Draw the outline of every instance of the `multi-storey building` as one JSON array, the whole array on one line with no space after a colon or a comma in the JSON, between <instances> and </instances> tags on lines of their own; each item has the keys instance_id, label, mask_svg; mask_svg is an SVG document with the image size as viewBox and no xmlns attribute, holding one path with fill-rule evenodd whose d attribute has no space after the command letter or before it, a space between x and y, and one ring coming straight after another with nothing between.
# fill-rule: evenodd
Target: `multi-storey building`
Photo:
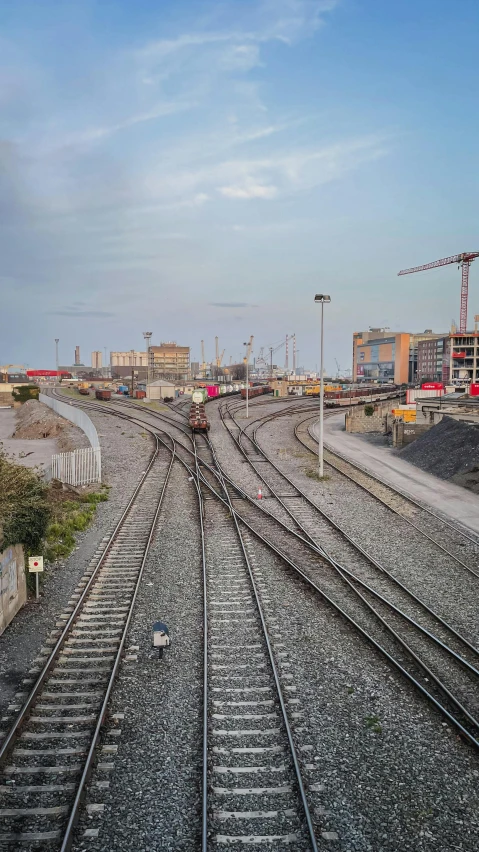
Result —
<instances>
[{"instance_id":1,"label":"multi-storey building","mask_svg":"<svg viewBox=\"0 0 479 852\"><path fill-rule=\"evenodd\" d=\"M397 384L407 383L409 371L409 353L410 335L406 333L395 333L383 328L371 328L366 332L357 332L353 334L353 381L362 382L378 381L383 382L393 382Z\"/></svg>"},{"instance_id":2,"label":"multi-storey building","mask_svg":"<svg viewBox=\"0 0 479 852\"><path fill-rule=\"evenodd\" d=\"M420 379L418 368L418 346L424 341L433 341L441 339L448 335L444 333L434 333L431 329L427 329L421 333L410 333L409 354L409 363L408 380L410 383L414 383Z\"/></svg>"},{"instance_id":3,"label":"multi-storey building","mask_svg":"<svg viewBox=\"0 0 479 852\"><path fill-rule=\"evenodd\" d=\"M102 352L99 350L91 352L91 365L93 369L101 369L102 367Z\"/></svg>"},{"instance_id":4,"label":"multi-storey building","mask_svg":"<svg viewBox=\"0 0 479 852\"><path fill-rule=\"evenodd\" d=\"M448 334L441 337L424 339L419 341L417 347L417 380L421 382L427 381L449 383L450 371L450 338Z\"/></svg>"},{"instance_id":5,"label":"multi-storey building","mask_svg":"<svg viewBox=\"0 0 479 852\"><path fill-rule=\"evenodd\" d=\"M188 380L190 372L190 347L179 346L174 342L163 342L158 346L149 346L151 379L162 378L173 380Z\"/></svg>"},{"instance_id":6,"label":"multi-storey building","mask_svg":"<svg viewBox=\"0 0 479 852\"><path fill-rule=\"evenodd\" d=\"M476 331L463 333L457 332L450 333L450 380L452 384L459 385L466 385L479 382L479 333L476 326Z\"/></svg>"}]
</instances>

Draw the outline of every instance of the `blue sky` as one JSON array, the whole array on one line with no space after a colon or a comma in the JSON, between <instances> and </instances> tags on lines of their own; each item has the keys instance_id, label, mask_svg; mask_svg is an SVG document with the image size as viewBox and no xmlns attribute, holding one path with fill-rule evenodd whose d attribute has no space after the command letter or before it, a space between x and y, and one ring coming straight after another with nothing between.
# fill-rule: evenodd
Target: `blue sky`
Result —
<instances>
[{"instance_id":1,"label":"blue sky","mask_svg":"<svg viewBox=\"0 0 479 852\"><path fill-rule=\"evenodd\" d=\"M74 0L0 2L0 263L1 315L0 362L46 367L54 364L54 337L60 337L61 362L71 362L76 343L86 363L92 350L141 348L143 330L152 330L154 342L173 339L190 346L198 359L202 337L212 358L216 333L227 354L237 358L250 334L255 334L254 353L296 331L300 362L315 368L318 349L318 313L313 303L314 292L330 292L333 301L327 310L326 367L350 365L352 331L382 324L397 330L446 330L459 312L460 274L454 266L397 279L397 270L478 247L476 201L478 193L477 116L479 5L471 0L386 3L382 0L174 0ZM479 262L471 268L469 318L479 311Z\"/></svg>"}]
</instances>

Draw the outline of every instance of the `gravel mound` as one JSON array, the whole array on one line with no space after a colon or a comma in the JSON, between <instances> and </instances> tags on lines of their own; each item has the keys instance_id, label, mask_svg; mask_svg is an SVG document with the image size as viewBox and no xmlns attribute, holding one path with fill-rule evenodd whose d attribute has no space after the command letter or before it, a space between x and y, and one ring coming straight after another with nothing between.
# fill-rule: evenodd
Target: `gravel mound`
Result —
<instances>
[{"instance_id":1,"label":"gravel mound","mask_svg":"<svg viewBox=\"0 0 479 852\"><path fill-rule=\"evenodd\" d=\"M87 438L81 430L57 414L44 404L35 400L29 400L18 409L16 429L12 437L22 439L56 438L60 451L69 451L90 446Z\"/></svg>"},{"instance_id":2,"label":"gravel mound","mask_svg":"<svg viewBox=\"0 0 479 852\"><path fill-rule=\"evenodd\" d=\"M449 479L474 491L479 494L479 426L455 420L449 417L444 417L442 421L401 451L401 457L414 464L420 468L444 480Z\"/></svg>"}]
</instances>

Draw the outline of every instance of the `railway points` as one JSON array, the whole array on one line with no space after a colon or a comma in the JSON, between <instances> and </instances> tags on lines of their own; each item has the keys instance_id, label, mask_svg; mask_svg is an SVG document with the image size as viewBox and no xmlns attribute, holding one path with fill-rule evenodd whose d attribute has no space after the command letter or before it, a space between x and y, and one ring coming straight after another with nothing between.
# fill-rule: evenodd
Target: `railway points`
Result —
<instances>
[{"instance_id":1,"label":"railway points","mask_svg":"<svg viewBox=\"0 0 479 852\"><path fill-rule=\"evenodd\" d=\"M308 665L297 646L284 642L284 613L277 597L280 588L285 601L294 601L293 611L307 612L311 624L326 617L333 635L336 628L334 613L342 626L357 636L353 654L368 658L370 645L393 681L399 695L409 695L412 687L446 716L448 730L460 730L465 746L457 746L457 759L470 763L464 748L472 748L477 738L474 705L478 654L472 642L398 584L372 559L348 542L339 558L328 551L338 545L329 524L319 525L319 511L265 454L259 437L272 412L279 414L276 423L310 415L315 402L256 399L253 416L246 429L241 413L242 402L225 401L220 405L232 408L221 424L217 402L208 406L211 440L204 434L192 437L185 406L171 405L168 411L153 412L133 402L78 403L152 431L175 468L180 465L198 494L198 519L203 518L204 618L209 627L204 632L204 721L202 846L203 850L269 836L269 848L314 849L348 836L349 827L339 810L333 817L318 801L324 799L324 775L308 750L321 751L321 745L308 745L326 732L327 721L311 714L318 695L309 693L311 707L301 700L310 687L301 680ZM253 688L244 684L265 675L268 706L243 693L233 698L224 690ZM264 760L264 738L275 738L274 748L282 749L282 759ZM422 724L433 739L442 729L434 710ZM249 659L230 652L229 644L259 645ZM255 500L258 481L264 484L265 501ZM308 674L321 690L321 671ZM370 714L371 726L382 729L377 716ZM255 749L253 765L245 756L248 748ZM91 849L101 850L101 830ZM450 752L454 741L449 738L442 745ZM277 770L286 782L278 784ZM333 665L330 682L336 682ZM233 678L240 686L228 685Z\"/></svg>"}]
</instances>

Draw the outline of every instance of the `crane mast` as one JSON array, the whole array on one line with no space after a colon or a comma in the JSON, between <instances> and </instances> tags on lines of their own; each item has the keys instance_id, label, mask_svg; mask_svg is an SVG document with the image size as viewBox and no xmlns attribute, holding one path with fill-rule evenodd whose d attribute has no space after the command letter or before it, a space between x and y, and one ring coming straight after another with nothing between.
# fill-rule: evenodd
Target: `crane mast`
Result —
<instances>
[{"instance_id":1,"label":"crane mast","mask_svg":"<svg viewBox=\"0 0 479 852\"><path fill-rule=\"evenodd\" d=\"M457 263L462 272L461 279L460 323L460 333L465 333L467 329L468 288L469 278L469 270L471 262L479 256L479 252L465 252L451 256L423 265L401 270L397 275L403 275L447 265Z\"/></svg>"}]
</instances>

